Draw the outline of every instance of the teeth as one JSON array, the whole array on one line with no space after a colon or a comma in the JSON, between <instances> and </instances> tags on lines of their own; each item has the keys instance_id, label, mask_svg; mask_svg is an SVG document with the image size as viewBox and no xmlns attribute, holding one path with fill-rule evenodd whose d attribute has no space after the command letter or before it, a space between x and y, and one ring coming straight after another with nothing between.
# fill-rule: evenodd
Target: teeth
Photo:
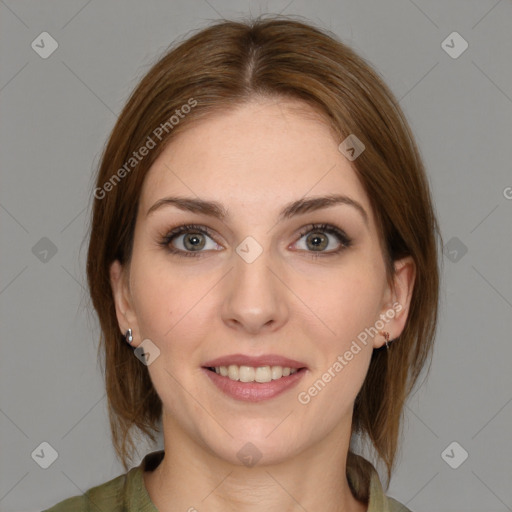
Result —
<instances>
[{"instance_id":1,"label":"teeth","mask_svg":"<svg viewBox=\"0 0 512 512\"><path fill-rule=\"evenodd\" d=\"M220 375L236 381L247 382L255 382L264 383L279 379L288 376L297 372L298 370L294 368L278 366L268 366L254 367L246 366L230 365L226 367L226 366L215 367L215 372Z\"/></svg>"}]
</instances>

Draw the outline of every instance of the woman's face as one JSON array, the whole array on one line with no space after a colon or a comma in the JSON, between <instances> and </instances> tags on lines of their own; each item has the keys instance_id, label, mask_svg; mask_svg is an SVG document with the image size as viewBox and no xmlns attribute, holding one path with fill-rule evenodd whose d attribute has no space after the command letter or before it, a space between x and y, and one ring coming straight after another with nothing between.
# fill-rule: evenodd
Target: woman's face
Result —
<instances>
[{"instance_id":1,"label":"woman's face","mask_svg":"<svg viewBox=\"0 0 512 512\"><path fill-rule=\"evenodd\" d=\"M397 290L389 289L375 221L366 193L326 124L296 107L309 108L298 102L259 100L203 120L181 133L156 160L144 182L136 223L132 258L129 269L113 263L111 274L121 331L132 328L136 346L146 339L143 346L150 355L148 370L164 406L164 436L180 433L222 459L240 464L245 451L269 463L284 460L330 439L335 443L350 430L353 404L365 378L373 348L383 346L385 339L375 331L387 330L393 340L403 329L413 277L412 263L398 265ZM311 200L335 196L340 200L329 203Z\"/></svg>"}]
</instances>

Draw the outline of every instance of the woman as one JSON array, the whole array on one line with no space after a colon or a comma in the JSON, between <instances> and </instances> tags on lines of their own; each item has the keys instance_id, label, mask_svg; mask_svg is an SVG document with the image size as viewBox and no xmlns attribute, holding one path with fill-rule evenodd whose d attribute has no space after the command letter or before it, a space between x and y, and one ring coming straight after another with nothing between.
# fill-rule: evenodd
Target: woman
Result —
<instances>
[{"instance_id":1,"label":"woman","mask_svg":"<svg viewBox=\"0 0 512 512\"><path fill-rule=\"evenodd\" d=\"M404 402L431 355L436 325L438 292L437 225L420 156L398 103L374 71L347 46L312 26L281 17L246 22L220 22L191 37L164 55L141 81L120 116L104 152L97 179L87 268L90 293L101 323L109 409L114 446L127 471L136 446L132 426L155 441L154 432L163 431L164 450L152 452L128 472L48 510L140 510L165 512L183 510L265 510L388 511L409 510L385 494L374 465L353 451L355 443L366 442L391 477L398 443Z\"/></svg>"}]
</instances>

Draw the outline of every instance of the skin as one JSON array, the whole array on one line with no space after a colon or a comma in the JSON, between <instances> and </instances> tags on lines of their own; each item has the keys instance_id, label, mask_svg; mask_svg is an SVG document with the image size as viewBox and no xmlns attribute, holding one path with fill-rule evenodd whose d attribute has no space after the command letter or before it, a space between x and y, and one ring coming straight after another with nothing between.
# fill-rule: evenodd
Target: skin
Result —
<instances>
[{"instance_id":1,"label":"skin","mask_svg":"<svg viewBox=\"0 0 512 512\"><path fill-rule=\"evenodd\" d=\"M133 329L134 346L149 338L161 352L148 368L153 383L164 405L163 430L166 457L155 471L143 475L151 499L161 512L195 509L215 511L295 510L364 511L367 506L353 498L345 475L354 400L364 381L373 349L384 345L384 336L372 336L359 352L306 406L298 401L297 393L308 390L351 345L361 331L371 326L397 302L403 307L384 327L394 340L404 328L414 281L414 265L410 257L396 262L395 286L388 287L383 256L370 202L350 163L338 149L339 142L321 118L299 101L258 99L200 121L177 136L154 163L144 182L134 236L133 256L128 268L112 263L111 280L120 330ZM270 400L255 403L239 402L221 393L200 368L207 360L235 353L256 355L277 354L304 362L308 369L299 385ZM172 227L190 223L208 226L213 232L198 258L175 255L158 243ZM355 207L341 204L278 221L278 214L289 201L335 193L344 194L361 204L368 216L368 225ZM341 228L353 241L338 254L319 255L302 229L312 223L327 223ZM223 220L167 206L145 214L159 199L173 195L215 200L223 204L230 215ZM249 264L234 250L249 235L261 245L263 253ZM236 454L248 441L256 446L263 457L254 467L245 467ZM328 241L325 253L341 246L336 236L320 232ZM175 248L186 250L180 235L172 243Z\"/></svg>"}]
</instances>

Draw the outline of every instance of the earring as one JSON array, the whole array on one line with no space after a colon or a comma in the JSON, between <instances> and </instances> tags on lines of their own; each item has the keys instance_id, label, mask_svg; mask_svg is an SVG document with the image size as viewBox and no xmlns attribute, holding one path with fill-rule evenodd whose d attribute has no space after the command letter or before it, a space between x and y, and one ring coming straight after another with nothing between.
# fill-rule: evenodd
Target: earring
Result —
<instances>
[{"instance_id":1,"label":"earring","mask_svg":"<svg viewBox=\"0 0 512 512\"><path fill-rule=\"evenodd\" d=\"M131 328L128 328L125 334L125 338L127 342L131 345L133 341L133 337L132 330Z\"/></svg>"},{"instance_id":2,"label":"earring","mask_svg":"<svg viewBox=\"0 0 512 512\"><path fill-rule=\"evenodd\" d=\"M389 349L389 340L390 336L389 332L385 331L379 331L379 332L385 339L386 350L387 349Z\"/></svg>"}]
</instances>

